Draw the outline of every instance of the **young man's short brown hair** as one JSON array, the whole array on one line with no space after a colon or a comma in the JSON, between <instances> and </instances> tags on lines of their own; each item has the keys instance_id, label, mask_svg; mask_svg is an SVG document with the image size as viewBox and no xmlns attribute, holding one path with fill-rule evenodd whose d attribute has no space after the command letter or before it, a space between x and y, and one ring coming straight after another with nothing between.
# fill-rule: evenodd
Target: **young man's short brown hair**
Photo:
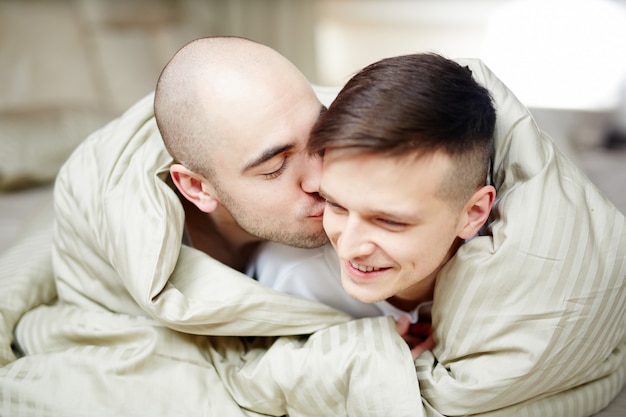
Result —
<instances>
[{"instance_id":1,"label":"young man's short brown hair","mask_svg":"<svg viewBox=\"0 0 626 417\"><path fill-rule=\"evenodd\" d=\"M463 203L479 187L485 184L489 169L496 115L489 92L475 81L469 69L437 54L413 54L384 59L365 68L358 73L346 84L328 110L319 120L313 129L308 145L310 152L322 152L329 148L350 148L357 152L385 154L391 156L414 155L418 158L436 151L442 151L451 156L457 164L457 169L450 173L448 183L443 192L446 196Z\"/></svg>"}]
</instances>

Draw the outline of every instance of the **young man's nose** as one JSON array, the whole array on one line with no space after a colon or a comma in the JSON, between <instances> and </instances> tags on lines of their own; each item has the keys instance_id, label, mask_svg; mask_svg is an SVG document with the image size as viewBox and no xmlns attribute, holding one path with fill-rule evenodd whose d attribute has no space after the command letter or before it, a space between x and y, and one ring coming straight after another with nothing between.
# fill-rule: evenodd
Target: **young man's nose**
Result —
<instances>
[{"instance_id":1,"label":"young man's nose","mask_svg":"<svg viewBox=\"0 0 626 417\"><path fill-rule=\"evenodd\" d=\"M356 259L371 255L374 251L375 245L369 238L367 228L358 220L348 218L343 225L343 229L337 234L337 242L336 246L339 257L343 259Z\"/></svg>"},{"instance_id":2,"label":"young man's nose","mask_svg":"<svg viewBox=\"0 0 626 417\"><path fill-rule=\"evenodd\" d=\"M318 193L319 191L321 176L322 164L322 160L320 156L316 154L312 155L305 155L302 162L303 164L302 168L303 172L303 176L301 186L304 191L308 193Z\"/></svg>"}]
</instances>

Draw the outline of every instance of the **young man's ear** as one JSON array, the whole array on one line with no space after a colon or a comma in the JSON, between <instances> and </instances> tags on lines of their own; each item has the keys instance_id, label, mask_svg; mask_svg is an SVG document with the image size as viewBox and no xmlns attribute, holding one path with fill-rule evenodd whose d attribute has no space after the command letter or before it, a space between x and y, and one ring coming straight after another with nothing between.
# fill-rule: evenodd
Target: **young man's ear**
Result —
<instances>
[{"instance_id":1,"label":"young man's ear","mask_svg":"<svg viewBox=\"0 0 626 417\"><path fill-rule=\"evenodd\" d=\"M217 207L219 202L215 197L213 189L203 176L192 171L180 164L173 164L170 168L171 177L175 185L183 197L198 207L202 212L209 213L214 211Z\"/></svg>"},{"instance_id":2,"label":"young man's ear","mask_svg":"<svg viewBox=\"0 0 626 417\"><path fill-rule=\"evenodd\" d=\"M463 239L468 239L476 235L480 230L487 220L491 211L496 195L496 191L494 187L490 185L486 185L477 190L468 201L464 207L462 215L463 217L461 226L462 226L461 230L458 236Z\"/></svg>"}]
</instances>

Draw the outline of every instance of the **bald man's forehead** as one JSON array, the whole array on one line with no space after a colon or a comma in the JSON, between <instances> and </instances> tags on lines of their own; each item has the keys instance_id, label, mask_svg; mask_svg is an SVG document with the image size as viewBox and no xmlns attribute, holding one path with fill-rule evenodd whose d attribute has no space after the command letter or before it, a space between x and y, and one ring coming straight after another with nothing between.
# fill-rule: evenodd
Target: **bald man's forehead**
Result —
<instances>
[{"instance_id":1,"label":"bald man's forehead","mask_svg":"<svg viewBox=\"0 0 626 417\"><path fill-rule=\"evenodd\" d=\"M268 100L252 101L230 112L222 112L221 121L216 129L221 133L212 139L210 147L213 148L215 159L234 176L251 175L262 171L279 159L285 158L293 152L304 152L312 126L316 122L323 107L314 94L299 94L288 94Z\"/></svg>"},{"instance_id":2,"label":"bald man's forehead","mask_svg":"<svg viewBox=\"0 0 626 417\"><path fill-rule=\"evenodd\" d=\"M308 81L300 71L284 57L266 46L239 39L212 39L198 41L187 46L169 64L169 75L164 78L160 97L167 97L159 103L162 125L170 131L170 149L175 149L180 160L193 161L195 166L201 166L211 163L219 171L220 167L232 169L231 173L240 172L241 167L234 164L258 156L261 148L270 149L287 145L290 141L307 139L312 125L317 118L320 105Z\"/></svg>"}]
</instances>

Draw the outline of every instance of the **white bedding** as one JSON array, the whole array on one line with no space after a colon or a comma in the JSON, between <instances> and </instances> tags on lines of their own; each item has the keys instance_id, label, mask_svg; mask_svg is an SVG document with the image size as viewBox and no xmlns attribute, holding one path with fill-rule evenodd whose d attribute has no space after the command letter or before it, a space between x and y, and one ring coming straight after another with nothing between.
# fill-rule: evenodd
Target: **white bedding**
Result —
<instances>
[{"instance_id":1,"label":"white bedding","mask_svg":"<svg viewBox=\"0 0 626 417\"><path fill-rule=\"evenodd\" d=\"M499 120L495 178L499 196L492 231L495 237L477 241L460 252L462 263L452 263L438 286L434 319L440 345L416 361L421 387L417 387L407 350L385 318L344 323L342 319L318 320L316 335L310 339L292 336L277 339L247 339L183 335L161 325L155 318L65 306L42 307L19 327L18 334L34 354L14 362L9 346L11 330L21 314L55 295L49 280L50 255L45 251L50 239L52 213L49 189L0 196L0 206L21 211L15 218L26 221L24 230L12 223L0 223L9 232L0 261L0 304L2 309L0 359L5 366L0 369L0 415L117 415L121 413L140 415L255 415L259 413L301 415L454 415L456 409L483 415L588 415L587 408L597 410L621 389L620 395L598 416L623 416L626 409L624 336L626 320L622 309L610 336L588 324L587 318L606 329L609 325L593 315L607 304L592 303L580 311L574 304L583 306L604 288L622 302L625 291L624 219L536 128L523 107L480 63L470 62L475 75L495 92ZM588 246L596 253L615 253L609 260L616 272L594 273L587 276L576 272L570 300L545 321L536 321L548 305L540 304L546 289L544 276L551 277L576 260L562 257L556 265L548 256L554 243L558 248L574 244L574 254L582 254L590 265L595 255L584 252ZM561 242L562 236L552 234L537 241L533 229L552 226L564 214L577 231L600 233L597 239ZM533 260L548 260L550 267L529 263L517 267L506 262L494 269L483 259L499 251L521 250L533 249ZM551 380L540 358L558 354L569 357L581 337L594 343L585 344L586 354L569 363L555 362ZM531 213L540 214L540 222L521 221L520 212ZM549 387L548 396L532 396L534 386ZM622 348L607 352L609 341L622 338ZM557 323L564 331L552 339L550 323ZM568 328L569 322L557 320L562 316L581 326ZM275 313L270 312L262 318L265 327ZM565 386L569 381L581 384L577 389ZM508 273L494 280L494 271ZM477 277L465 283L458 278ZM423 409L418 403L421 388ZM511 362L524 368L512 369Z\"/></svg>"}]
</instances>

